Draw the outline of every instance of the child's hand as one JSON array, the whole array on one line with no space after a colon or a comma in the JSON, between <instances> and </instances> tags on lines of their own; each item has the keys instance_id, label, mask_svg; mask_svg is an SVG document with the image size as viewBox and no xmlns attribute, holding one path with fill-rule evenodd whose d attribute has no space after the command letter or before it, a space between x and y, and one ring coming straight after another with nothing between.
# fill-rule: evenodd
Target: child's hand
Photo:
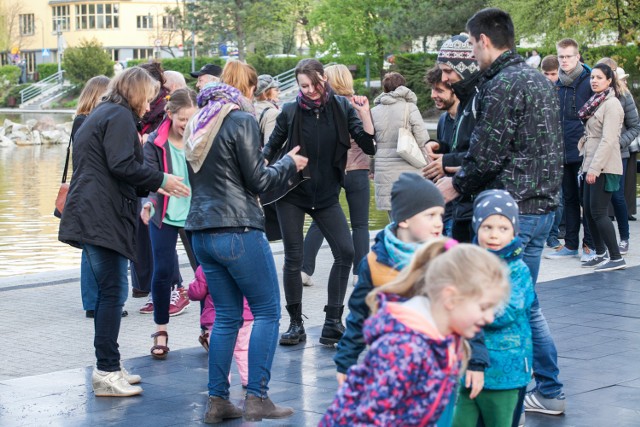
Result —
<instances>
[{"instance_id":1,"label":"child's hand","mask_svg":"<svg viewBox=\"0 0 640 427\"><path fill-rule=\"evenodd\" d=\"M472 399L478 396L478 394L482 391L484 384L484 371L473 371L467 370L465 378L465 388L471 388L470 396L468 396Z\"/></svg>"},{"instance_id":2,"label":"child's hand","mask_svg":"<svg viewBox=\"0 0 640 427\"><path fill-rule=\"evenodd\" d=\"M346 379L346 374L345 374L338 372L336 375L337 383L338 381L339 386L343 386L342 385Z\"/></svg>"}]
</instances>

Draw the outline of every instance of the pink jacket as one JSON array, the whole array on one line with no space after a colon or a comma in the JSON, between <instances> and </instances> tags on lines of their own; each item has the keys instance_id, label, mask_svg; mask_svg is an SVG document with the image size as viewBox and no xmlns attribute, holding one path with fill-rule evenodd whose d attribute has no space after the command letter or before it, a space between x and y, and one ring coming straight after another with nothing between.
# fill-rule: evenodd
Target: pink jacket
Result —
<instances>
[{"instance_id":1,"label":"pink jacket","mask_svg":"<svg viewBox=\"0 0 640 427\"><path fill-rule=\"evenodd\" d=\"M214 304L208 290L206 279L201 267L200 265L196 270L194 279L190 284L188 290L188 295L189 299L199 301L204 300L205 302L200 321L201 325L210 330L215 320L215 309ZM246 298L243 298L244 305L243 318L246 321L253 321L254 319L247 301Z\"/></svg>"}]
</instances>

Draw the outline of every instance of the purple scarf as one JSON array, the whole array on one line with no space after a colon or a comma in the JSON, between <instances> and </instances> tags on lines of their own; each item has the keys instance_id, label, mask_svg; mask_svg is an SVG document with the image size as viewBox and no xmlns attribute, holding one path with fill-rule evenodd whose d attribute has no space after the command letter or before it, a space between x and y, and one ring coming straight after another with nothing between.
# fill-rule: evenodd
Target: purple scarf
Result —
<instances>
[{"instance_id":1,"label":"purple scarf","mask_svg":"<svg viewBox=\"0 0 640 427\"><path fill-rule=\"evenodd\" d=\"M594 93L579 111L578 116L581 120L585 121L592 117L595 112L602 103L613 89L614 88L610 87L605 90L598 93Z\"/></svg>"},{"instance_id":2,"label":"purple scarf","mask_svg":"<svg viewBox=\"0 0 640 427\"><path fill-rule=\"evenodd\" d=\"M245 111L254 112L253 106L241 93L237 88L228 85L220 82L207 84L197 96L197 102L200 109L194 118L195 124L193 131L194 134L206 126L220 111L224 105L231 103L236 104L241 110Z\"/></svg>"},{"instance_id":3,"label":"purple scarf","mask_svg":"<svg viewBox=\"0 0 640 427\"><path fill-rule=\"evenodd\" d=\"M318 100L313 100L308 97L300 90L296 98L297 102L301 109L308 111L318 110L322 110L329 101L333 95L333 91L329 83L325 82L324 90L324 94Z\"/></svg>"}]
</instances>

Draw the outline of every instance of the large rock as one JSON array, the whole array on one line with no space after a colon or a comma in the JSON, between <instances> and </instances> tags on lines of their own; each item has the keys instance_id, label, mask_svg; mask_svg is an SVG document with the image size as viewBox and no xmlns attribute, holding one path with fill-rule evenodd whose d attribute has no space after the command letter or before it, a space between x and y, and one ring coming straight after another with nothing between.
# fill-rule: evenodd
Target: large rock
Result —
<instances>
[{"instance_id":1,"label":"large rock","mask_svg":"<svg viewBox=\"0 0 640 427\"><path fill-rule=\"evenodd\" d=\"M37 126L38 122L37 120L33 119L28 119L24 125L31 131Z\"/></svg>"},{"instance_id":2,"label":"large rock","mask_svg":"<svg viewBox=\"0 0 640 427\"><path fill-rule=\"evenodd\" d=\"M0 148L10 148L15 147L15 143L9 138L3 135L0 135Z\"/></svg>"},{"instance_id":3,"label":"large rock","mask_svg":"<svg viewBox=\"0 0 640 427\"><path fill-rule=\"evenodd\" d=\"M29 145L37 145L41 144L39 137L37 143L34 139L33 136L29 131L29 133L19 130L15 130L9 135L10 139L14 141L16 145L20 146ZM26 131L26 126L25 129Z\"/></svg>"},{"instance_id":4,"label":"large rock","mask_svg":"<svg viewBox=\"0 0 640 427\"><path fill-rule=\"evenodd\" d=\"M45 131L40 132L41 139L43 144L58 144L67 143L69 138L68 134L60 130L51 130Z\"/></svg>"}]
</instances>

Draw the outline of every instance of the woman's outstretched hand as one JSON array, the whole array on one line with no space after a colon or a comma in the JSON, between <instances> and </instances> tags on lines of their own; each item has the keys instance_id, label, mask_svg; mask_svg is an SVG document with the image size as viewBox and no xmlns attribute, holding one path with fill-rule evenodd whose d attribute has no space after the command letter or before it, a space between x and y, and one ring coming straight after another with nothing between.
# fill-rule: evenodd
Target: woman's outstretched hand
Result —
<instances>
[{"instance_id":1,"label":"woman's outstretched hand","mask_svg":"<svg viewBox=\"0 0 640 427\"><path fill-rule=\"evenodd\" d=\"M165 183L162 188L167 196L178 197L186 197L190 195L190 189L185 185L182 182L184 178L175 175L167 174L166 176L167 178Z\"/></svg>"},{"instance_id":2,"label":"woman's outstretched hand","mask_svg":"<svg viewBox=\"0 0 640 427\"><path fill-rule=\"evenodd\" d=\"M300 171L305 168L308 162L308 158L305 157L297 154L300 150L300 146L295 146L291 151L287 153L294 161L296 165L296 171Z\"/></svg>"}]
</instances>

